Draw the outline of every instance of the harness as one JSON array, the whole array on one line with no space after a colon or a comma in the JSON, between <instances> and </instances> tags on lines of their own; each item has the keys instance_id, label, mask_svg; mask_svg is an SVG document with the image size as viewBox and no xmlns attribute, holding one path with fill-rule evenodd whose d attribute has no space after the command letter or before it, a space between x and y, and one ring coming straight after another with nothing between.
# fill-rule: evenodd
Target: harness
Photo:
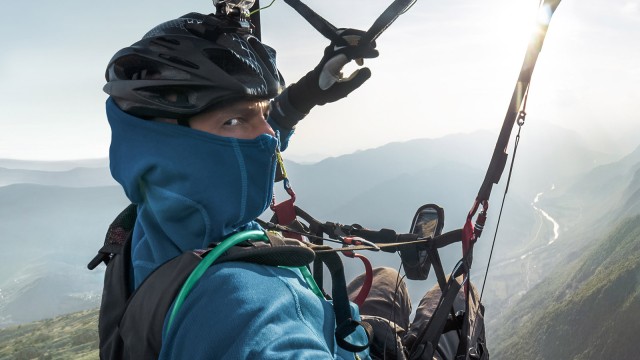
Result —
<instances>
[{"instance_id":1,"label":"harness","mask_svg":"<svg viewBox=\"0 0 640 360\"><path fill-rule=\"evenodd\" d=\"M172 324L174 316L180 311L182 303L194 285L211 265L231 261L241 261L270 266L298 267L309 284L319 297L323 297L306 266L317 258L327 265L332 276L332 295L336 321L335 339L338 345L347 351L360 352L368 347L372 338L372 330L368 324L352 319L342 263L335 252L316 254L313 249L295 240L285 238L274 232L248 231L234 235L206 249L186 252L162 265L149 275L133 293L130 281L132 272L131 259L131 240L137 214L136 204L131 204L120 213L108 228L104 245L88 265L91 271L104 262L107 266L99 317L100 359L157 359L162 345L163 326L167 330ZM366 344L351 344L346 339L359 326L363 326L369 340ZM173 307L165 327L165 320L173 303Z\"/></svg>"},{"instance_id":2,"label":"harness","mask_svg":"<svg viewBox=\"0 0 640 360\"><path fill-rule=\"evenodd\" d=\"M415 234L399 234L390 229L373 230L365 229L358 225L346 225L330 222L322 223L297 206L292 205L296 218L290 223L285 225L257 220L261 226L266 229L305 235L313 242L320 245L325 241L338 241L344 246L340 248L316 248L316 256L327 253L355 254L365 259L362 255L353 253L361 250L380 251L392 253L397 252L414 255L420 251L426 251L430 261L420 265L420 270L413 273L407 273L407 277L414 280L426 280L430 268L434 269L442 295L432 317L408 348L412 359L431 358L437 350L440 339L445 332L453 330L461 332L465 324L463 320L468 310L457 313L453 313L453 304L460 290L467 282L464 271L463 260L459 261L449 276L448 281L438 253L438 249L463 241L464 229L456 229L431 238L420 238ZM480 336L484 329L484 308L477 298L472 298L470 308L474 315L474 321L469 323L472 329L468 343L473 345L470 353L478 354L478 358L487 353L484 341ZM316 282L322 287L323 280L322 263L315 263L313 275ZM364 290L370 288L372 280L370 272L365 277L364 284L357 297L364 301L366 294L363 295ZM458 350L458 356L466 355L468 348L464 351ZM271 221L280 220L275 214ZM293 204L290 199L282 203Z\"/></svg>"},{"instance_id":3,"label":"harness","mask_svg":"<svg viewBox=\"0 0 640 360\"><path fill-rule=\"evenodd\" d=\"M392 229L368 230L357 224L347 225L331 222L322 223L300 208L295 205L296 195L287 176L282 157L278 152L276 181L282 181L289 198L276 204L275 193L272 199L271 209L275 212L269 222L256 220L264 229L278 231L301 240L303 235L319 247L315 248L316 256L313 267L313 279L322 289L323 281L323 268L322 255L340 253L352 258L358 257L365 265L365 276L362 287L353 302L359 306L363 304L373 283L373 271L369 261L364 255L354 253L360 250L382 251L391 253L400 252L403 264L414 266L405 266L405 272L408 278L414 280L426 280L432 267L437 278L441 294L438 304L429 321L411 343L407 345L410 359L430 358L439 351L440 339L445 332L456 330L460 339L456 357L464 359L471 354L475 354L478 359L489 359L484 337L484 309L479 298L472 298L466 293L465 311L454 313L453 304L462 286L466 287L468 279L465 275L465 258L459 261L447 280L437 249L459 242L464 243L466 229L458 229L440 235L444 222L444 210L435 204L426 204L419 209L411 223L415 223L421 210L428 207L435 209L442 221L438 223L434 238L421 238L416 234L398 234ZM325 241L342 243L343 248L332 248L324 245ZM427 253L426 261L420 261L419 253ZM337 276L332 272L332 279ZM344 279L343 273L338 278ZM474 316L469 317L469 310ZM463 340L462 336L469 336Z\"/></svg>"}]
</instances>

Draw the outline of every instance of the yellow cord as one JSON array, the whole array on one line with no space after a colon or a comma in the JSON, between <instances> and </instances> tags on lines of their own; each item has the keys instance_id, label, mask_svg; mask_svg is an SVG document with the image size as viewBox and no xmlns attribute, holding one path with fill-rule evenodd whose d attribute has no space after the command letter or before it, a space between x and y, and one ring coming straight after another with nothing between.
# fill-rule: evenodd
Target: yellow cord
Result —
<instances>
[{"instance_id":1,"label":"yellow cord","mask_svg":"<svg viewBox=\"0 0 640 360\"><path fill-rule=\"evenodd\" d=\"M280 151L276 151L277 161L278 167L280 168L281 172L283 178L286 179L288 178L286 172L286 171L281 153Z\"/></svg>"},{"instance_id":2,"label":"yellow cord","mask_svg":"<svg viewBox=\"0 0 640 360\"><path fill-rule=\"evenodd\" d=\"M253 11L249 14L250 16L257 12L258 12L267 8L268 8L274 4L275 0L272 0L270 4L266 6Z\"/></svg>"}]
</instances>

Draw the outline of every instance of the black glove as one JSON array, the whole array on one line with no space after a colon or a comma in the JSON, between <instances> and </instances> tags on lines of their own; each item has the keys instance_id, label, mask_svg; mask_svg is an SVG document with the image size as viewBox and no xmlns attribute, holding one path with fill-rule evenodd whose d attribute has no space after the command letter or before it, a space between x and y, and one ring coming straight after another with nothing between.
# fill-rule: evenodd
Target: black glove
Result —
<instances>
[{"instance_id":1,"label":"black glove","mask_svg":"<svg viewBox=\"0 0 640 360\"><path fill-rule=\"evenodd\" d=\"M289 103L297 110L306 114L316 105L322 105L342 99L365 82L371 75L371 71L365 67L357 70L347 78L343 78L341 70L349 61L356 60L358 65L363 65L363 58L374 58L378 56L378 52L375 48L375 42L364 44L358 43L366 32L353 29L341 29L339 34L349 45L345 46L332 42L325 50L323 57L315 69L308 73L297 82L287 88Z\"/></svg>"}]
</instances>

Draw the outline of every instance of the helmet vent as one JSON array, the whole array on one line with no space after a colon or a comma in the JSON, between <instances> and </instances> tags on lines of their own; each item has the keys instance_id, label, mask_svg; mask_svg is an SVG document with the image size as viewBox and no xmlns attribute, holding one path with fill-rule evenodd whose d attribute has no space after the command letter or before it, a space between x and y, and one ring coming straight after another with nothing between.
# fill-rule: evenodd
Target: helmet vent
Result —
<instances>
[{"instance_id":1,"label":"helmet vent","mask_svg":"<svg viewBox=\"0 0 640 360\"><path fill-rule=\"evenodd\" d=\"M157 37L159 38L154 38L150 40L150 45L155 47L159 47L166 50L175 50L175 47L180 45L180 41L174 39L162 37ZM156 51L161 51L160 49L156 49Z\"/></svg>"},{"instance_id":2,"label":"helmet vent","mask_svg":"<svg viewBox=\"0 0 640 360\"><path fill-rule=\"evenodd\" d=\"M176 64L194 69L200 69L198 65L192 62L185 59L174 56L161 53L158 56L175 64Z\"/></svg>"},{"instance_id":3,"label":"helmet vent","mask_svg":"<svg viewBox=\"0 0 640 360\"><path fill-rule=\"evenodd\" d=\"M192 108L197 96L196 92L191 89L187 89L183 87L150 87L146 88L137 89L136 93L140 96L156 103L175 108Z\"/></svg>"},{"instance_id":4,"label":"helmet vent","mask_svg":"<svg viewBox=\"0 0 640 360\"><path fill-rule=\"evenodd\" d=\"M175 45L180 45L180 41L176 39L164 37L158 37L153 40L157 41L166 42Z\"/></svg>"},{"instance_id":5,"label":"helmet vent","mask_svg":"<svg viewBox=\"0 0 640 360\"><path fill-rule=\"evenodd\" d=\"M230 51L225 49L205 49L203 51L207 58L220 68L230 75L242 74L244 73L251 72L247 65L234 54Z\"/></svg>"}]
</instances>

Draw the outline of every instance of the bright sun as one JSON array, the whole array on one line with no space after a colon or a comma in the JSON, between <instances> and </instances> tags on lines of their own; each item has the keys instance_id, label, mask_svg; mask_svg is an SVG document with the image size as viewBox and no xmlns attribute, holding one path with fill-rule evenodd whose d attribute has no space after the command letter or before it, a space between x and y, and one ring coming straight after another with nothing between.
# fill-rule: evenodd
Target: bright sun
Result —
<instances>
[{"instance_id":1,"label":"bright sun","mask_svg":"<svg viewBox=\"0 0 640 360\"><path fill-rule=\"evenodd\" d=\"M491 7L486 9L485 15L487 18L485 22L484 36L486 37L486 51L493 54L502 54L494 59L494 65L501 68L504 67L509 68L521 64L522 57L531 38L536 28L536 23L538 16L540 0L498 0L497 3L492 1Z\"/></svg>"},{"instance_id":2,"label":"bright sun","mask_svg":"<svg viewBox=\"0 0 640 360\"><path fill-rule=\"evenodd\" d=\"M499 23L499 30L497 30L496 36L506 39L507 43L520 44L527 41L532 34L535 28L537 18L540 16L539 6L540 0L508 0L503 2L502 11L496 15L496 23Z\"/></svg>"}]
</instances>

